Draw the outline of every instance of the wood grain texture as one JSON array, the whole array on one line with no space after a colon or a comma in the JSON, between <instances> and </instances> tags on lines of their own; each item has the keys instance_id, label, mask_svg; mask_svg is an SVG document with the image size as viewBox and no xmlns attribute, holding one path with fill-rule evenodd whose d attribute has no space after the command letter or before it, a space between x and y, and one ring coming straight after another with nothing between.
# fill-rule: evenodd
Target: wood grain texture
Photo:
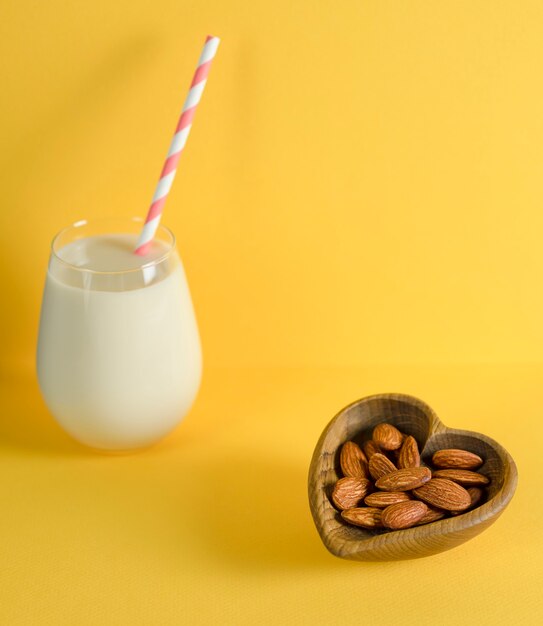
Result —
<instances>
[{"instance_id":1,"label":"wood grain texture","mask_svg":"<svg viewBox=\"0 0 543 626\"><path fill-rule=\"evenodd\" d=\"M310 508L319 534L326 548L333 554L342 558L364 561L383 561L418 558L448 550L472 538L487 528L498 518L513 496L517 482L517 471L513 459L501 445L482 434L449 428L442 424L433 410L419 399L403 394L380 394L361 399L342 409L326 427L317 444L310 465L308 483ZM369 530L348 525L332 504L330 497L334 484L341 476L339 457L341 445L350 439L361 445L370 437L374 426L385 421L393 424L401 431L416 438L423 463L430 463L433 454L438 450L446 448L461 448L477 454L484 459L484 464L478 471L491 479L486 502L472 511L425 525L397 531Z\"/></svg>"}]
</instances>

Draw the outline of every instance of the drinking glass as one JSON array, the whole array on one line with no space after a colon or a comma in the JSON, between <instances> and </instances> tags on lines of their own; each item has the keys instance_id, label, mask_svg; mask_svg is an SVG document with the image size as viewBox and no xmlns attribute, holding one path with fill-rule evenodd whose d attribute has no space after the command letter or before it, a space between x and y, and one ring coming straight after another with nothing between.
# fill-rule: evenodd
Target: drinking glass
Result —
<instances>
[{"instance_id":1,"label":"drinking glass","mask_svg":"<svg viewBox=\"0 0 543 626\"><path fill-rule=\"evenodd\" d=\"M188 285L172 232L164 226L159 227L154 240L162 254L149 260L135 255L129 269L108 268L106 258L99 269L85 268L88 237L131 236L135 243L144 221L135 217L80 221L63 230L53 239L42 304L37 354L37 370L40 387L47 406L60 425L75 439L94 448L111 451L125 451L149 446L169 433L189 411L200 385L202 364L199 335Z\"/></svg>"}]
</instances>

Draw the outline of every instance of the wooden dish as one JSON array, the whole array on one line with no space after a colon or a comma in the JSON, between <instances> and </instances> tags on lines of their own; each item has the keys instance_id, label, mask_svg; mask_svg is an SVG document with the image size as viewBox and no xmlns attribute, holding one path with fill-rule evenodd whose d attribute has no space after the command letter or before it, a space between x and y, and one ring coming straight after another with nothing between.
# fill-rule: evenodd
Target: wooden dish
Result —
<instances>
[{"instance_id":1,"label":"wooden dish","mask_svg":"<svg viewBox=\"0 0 543 626\"><path fill-rule=\"evenodd\" d=\"M503 447L485 435L446 427L428 405L414 397L401 394L381 394L364 398L349 405L339 412L326 427L317 444L310 464L308 486L311 512L322 541L331 553L342 558L364 561L383 561L418 558L448 550L470 539L490 526L503 511L513 496L517 482L517 471L513 459ZM490 478L487 500L480 506L463 514L420 526L396 531L368 530L346 524L332 504L330 497L335 482L341 477L339 458L341 445L350 439L361 445L371 434L374 425L385 421L393 424L401 431L417 439L423 462L428 462L436 450L447 448L460 448L476 453L484 459L484 465L478 470Z\"/></svg>"}]
</instances>

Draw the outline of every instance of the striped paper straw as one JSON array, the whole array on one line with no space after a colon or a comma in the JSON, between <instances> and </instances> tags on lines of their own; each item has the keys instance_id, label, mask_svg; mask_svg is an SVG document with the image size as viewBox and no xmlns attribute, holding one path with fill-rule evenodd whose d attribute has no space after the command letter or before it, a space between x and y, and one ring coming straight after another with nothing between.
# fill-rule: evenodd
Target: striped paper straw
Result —
<instances>
[{"instance_id":1,"label":"striped paper straw","mask_svg":"<svg viewBox=\"0 0 543 626\"><path fill-rule=\"evenodd\" d=\"M146 220L139 239L135 253L141 255L145 255L158 227L165 202L176 174L179 159L184 148L191 129L194 115L206 84L212 61L216 53L220 41L218 37L208 36L202 52L173 138L147 215Z\"/></svg>"}]
</instances>

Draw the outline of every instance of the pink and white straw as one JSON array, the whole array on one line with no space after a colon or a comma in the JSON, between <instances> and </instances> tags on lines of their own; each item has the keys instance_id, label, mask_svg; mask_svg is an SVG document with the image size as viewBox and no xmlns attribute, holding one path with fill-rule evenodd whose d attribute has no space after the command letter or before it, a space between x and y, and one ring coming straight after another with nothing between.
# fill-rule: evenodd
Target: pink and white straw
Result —
<instances>
[{"instance_id":1,"label":"pink and white straw","mask_svg":"<svg viewBox=\"0 0 543 626\"><path fill-rule=\"evenodd\" d=\"M203 93L206 84L212 61L215 56L220 41L218 37L208 36L202 52L173 138L147 215L146 220L139 239L135 253L141 255L145 255L153 239L159 224L164 205L176 174L178 163L191 129L194 115Z\"/></svg>"}]
</instances>

